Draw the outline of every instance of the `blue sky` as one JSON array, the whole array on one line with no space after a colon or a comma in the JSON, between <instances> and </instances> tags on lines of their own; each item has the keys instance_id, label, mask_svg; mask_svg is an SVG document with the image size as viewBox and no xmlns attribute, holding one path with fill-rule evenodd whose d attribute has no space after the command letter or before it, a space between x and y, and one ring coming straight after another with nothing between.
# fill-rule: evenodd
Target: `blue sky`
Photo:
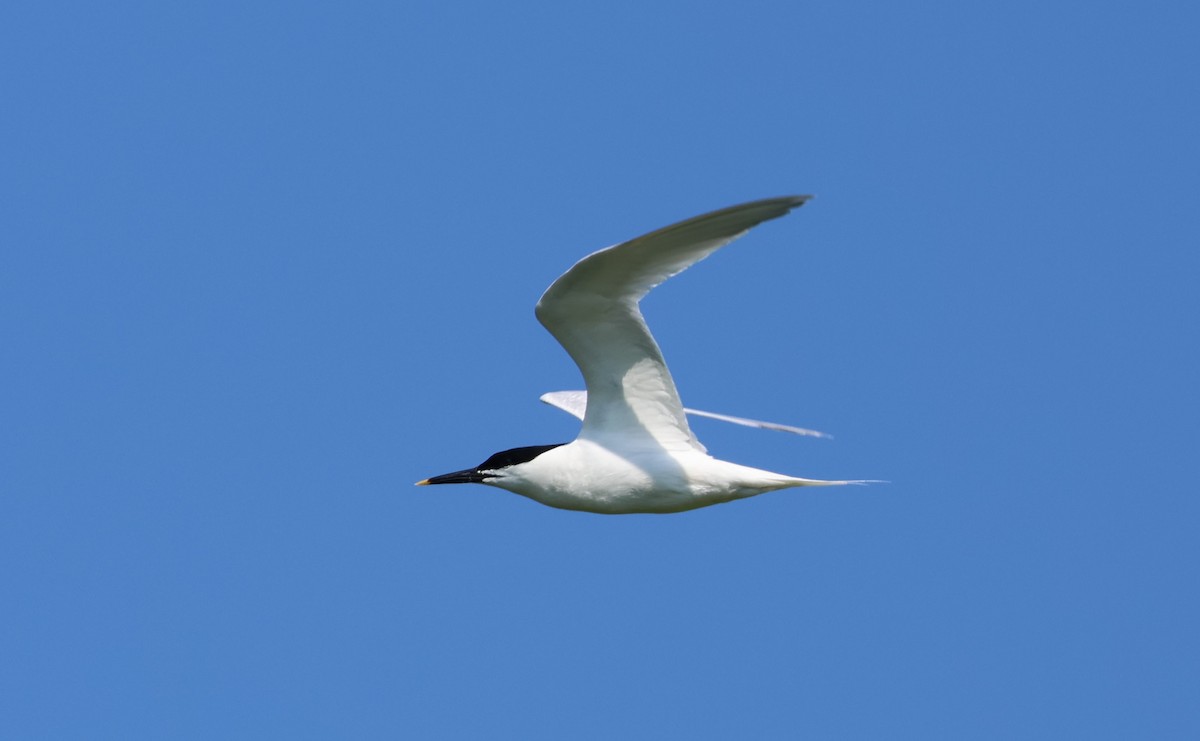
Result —
<instances>
[{"instance_id":1,"label":"blue sky","mask_svg":"<svg viewBox=\"0 0 1200 741\"><path fill-rule=\"evenodd\" d=\"M10 3L0 14L0 243L0 451L0 736L7 738L1195 738L1200 735L1197 454L1200 57L1193 36L1200 14L1188 3L329 3ZM583 254L688 216L757 197L810 192L817 198L657 290L643 305L689 406L829 430L836 440L809 440L697 420L695 431L722 458L804 476L890 479L890 486L783 492L681 515L609 517L560 512L488 487L412 487L413 480L476 464L500 448L570 440L576 423L536 401L544 391L579 387L578 371L531 315L540 291Z\"/></svg>"}]
</instances>

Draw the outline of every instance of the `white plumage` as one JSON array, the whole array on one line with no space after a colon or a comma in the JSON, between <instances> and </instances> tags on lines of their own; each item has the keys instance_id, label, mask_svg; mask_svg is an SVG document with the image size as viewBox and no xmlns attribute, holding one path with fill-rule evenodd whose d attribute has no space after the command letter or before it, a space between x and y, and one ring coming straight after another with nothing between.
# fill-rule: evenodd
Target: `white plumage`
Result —
<instances>
[{"instance_id":1,"label":"white plumage","mask_svg":"<svg viewBox=\"0 0 1200 741\"><path fill-rule=\"evenodd\" d=\"M789 487L862 483L866 481L828 481L800 478L743 466L710 457L688 426L687 412L747 425L821 436L816 431L684 409L662 355L639 310L639 301L654 287L719 249L761 222L782 216L809 200L807 195L756 200L693 218L588 255L554 282L538 302L535 315L572 356L584 376L587 392L552 392L541 399L583 418L582 430L574 441L563 445L518 448L498 453L477 467L427 479L418 484L481 483L505 489L554 507L603 513L678 512Z\"/></svg>"}]
</instances>

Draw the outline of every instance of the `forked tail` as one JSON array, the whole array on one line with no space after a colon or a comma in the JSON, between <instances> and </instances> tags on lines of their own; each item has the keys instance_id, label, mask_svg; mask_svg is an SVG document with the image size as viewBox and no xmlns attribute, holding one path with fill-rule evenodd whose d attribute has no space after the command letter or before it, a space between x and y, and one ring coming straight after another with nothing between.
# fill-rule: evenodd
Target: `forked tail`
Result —
<instances>
[{"instance_id":1,"label":"forked tail","mask_svg":"<svg viewBox=\"0 0 1200 741\"><path fill-rule=\"evenodd\" d=\"M889 481L883 480L818 480L795 477L789 477L792 486L800 487L803 486L826 486L849 485L863 485L879 483L890 483Z\"/></svg>"}]
</instances>

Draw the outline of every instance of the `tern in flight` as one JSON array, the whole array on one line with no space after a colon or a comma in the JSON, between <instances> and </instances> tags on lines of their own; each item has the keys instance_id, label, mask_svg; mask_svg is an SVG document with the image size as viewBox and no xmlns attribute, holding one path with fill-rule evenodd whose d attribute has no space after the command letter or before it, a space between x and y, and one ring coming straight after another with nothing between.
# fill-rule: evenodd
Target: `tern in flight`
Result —
<instances>
[{"instance_id":1,"label":"tern in flight","mask_svg":"<svg viewBox=\"0 0 1200 741\"><path fill-rule=\"evenodd\" d=\"M787 196L750 202L701 215L585 256L549 287L536 306L536 317L567 351L582 372L587 391L552 392L541 399L582 418L582 428L574 441L562 444L521 447L499 452L475 467L422 480L417 485L479 483L504 489L556 508L610 514L680 512L791 487L855 484L867 481L828 481L795 477L722 461L709 455L689 427L687 412L747 425L820 436L810 430L684 409L663 357L639 310L639 302L651 289L738 238L759 223L782 216L805 203L810 196Z\"/></svg>"}]
</instances>

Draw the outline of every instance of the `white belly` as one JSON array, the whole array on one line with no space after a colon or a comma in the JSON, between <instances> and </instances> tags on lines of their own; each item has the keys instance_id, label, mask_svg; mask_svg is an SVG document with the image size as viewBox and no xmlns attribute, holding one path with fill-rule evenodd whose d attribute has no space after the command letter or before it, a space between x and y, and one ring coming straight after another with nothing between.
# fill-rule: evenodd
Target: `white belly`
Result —
<instances>
[{"instance_id":1,"label":"white belly","mask_svg":"<svg viewBox=\"0 0 1200 741\"><path fill-rule=\"evenodd\" d=\"M635 451L620 454L587 440L578 440L546 452L522 468L521 475L489 480L489 484L517 493L556 508L613 514L677 512L729 501L792 485L786 477L717 460L697 451L668 452L663 450Z\"/></svg>"}]
</instances>

